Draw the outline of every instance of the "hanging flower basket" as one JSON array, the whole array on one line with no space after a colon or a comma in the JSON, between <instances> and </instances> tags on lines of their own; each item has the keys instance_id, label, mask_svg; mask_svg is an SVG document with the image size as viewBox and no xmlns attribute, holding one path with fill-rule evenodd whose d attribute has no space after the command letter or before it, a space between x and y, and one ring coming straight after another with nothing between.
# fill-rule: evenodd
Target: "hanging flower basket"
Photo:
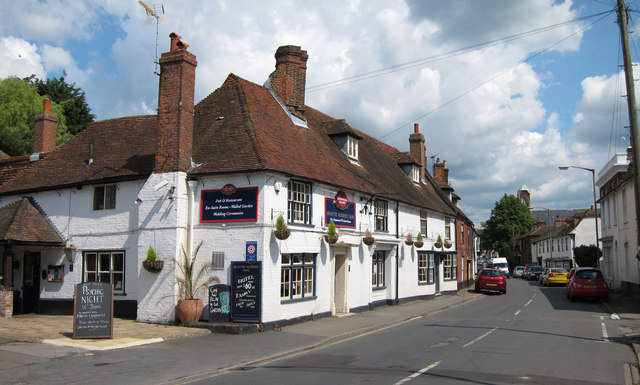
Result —
<instances>
[{"instance_id":1,"label":"hanging flower basket","mask_svg":"<svg viewBox=\"0 0 640 385\"><path fill-rule=\"evenodd\" d=\"M435 242L434 245L435 248L442 248L442 246L443 246L441 242Z\"/></svg>"},{"instance_id":2,"label":"hanging flower basket","mask_svg":"<svg viewBox=\"0 0 640 385\"><path fill-rule=\"evenodd\" d=\"M324 238L327 243L331 244L335 244L337 242L338 238L338 236L333 236L325 235Z\"/></svg>"},{"instance_id":3,"label":"hanging flower basket","mask_svg":"<svg viewBox=\"0 0 640 385\"><path fill-rule=\"evenodd\" d=\"M163 267L164 261L157 261L159 260L153 261L145 260L141 263L146 271L153 273L157 273L161 271Z\"/></svg>"},{"instance_id":4,"label":"hanging flower basket","mask_svg":"<svg viewBox=\"0 0 640 385\"><path fill-rule=\"evenodd\" d=\"M363 237L363 242L365 245L370 246L374 243L375 243L375 238L373 237L365 237L367 236Z\"/></svg>"},{"instance_id":5,"label":"hanging flower basket","mask_svg":"<svg viewBox=\"0 0 640 385\"><path fill-rule=\"evenodd\" d=\"M446 248L450 248L452 246L452 242L449 240L445 240L444 243L444 247Z\"/></svg>"},{"instance_id":6,"label":"hanging flower basket","mask_svg":"<svg viewBox=\"0 0 640 385\"><path fill-rule=\"evenodd\" d=\"M424 242L422 241L415 241L414 244L416 248L421 248L424 244Z\"/></svg>"},{"instance_id":7,"label":"hanging flower basket","mask_svg":"<svg viewBox=\"0 0 640 385\"><path fill-rule=\"evenodd\" d=\"M280 240L284 240L288 238L289 237L291 232L290 229L286 228L287 229L279 230L274 230L274 234L276 238Z\"/></svg>"}]
</instances>

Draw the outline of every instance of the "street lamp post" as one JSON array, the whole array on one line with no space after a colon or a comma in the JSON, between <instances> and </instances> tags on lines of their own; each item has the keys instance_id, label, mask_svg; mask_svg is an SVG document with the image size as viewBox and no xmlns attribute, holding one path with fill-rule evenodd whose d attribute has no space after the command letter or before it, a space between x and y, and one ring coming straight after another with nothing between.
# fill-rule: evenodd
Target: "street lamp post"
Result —
<instances>
[{"instance_id":1,"label":"street lamp post","mask_svg":"<svg viewBox=\"0 0 640 385\"><path fill-rule=\"evenodd\" d=\"M587 168L578 166L559 166L558 168L561 170L567 170L570 168L575 168L580 169L591 172L592 174L593 198L595 214L595 219L596 241L596 246L599 250L599 238L598 217L597 202L596 195L595 172L595 170L591 168Z\"/></svg>"}]
</instances>

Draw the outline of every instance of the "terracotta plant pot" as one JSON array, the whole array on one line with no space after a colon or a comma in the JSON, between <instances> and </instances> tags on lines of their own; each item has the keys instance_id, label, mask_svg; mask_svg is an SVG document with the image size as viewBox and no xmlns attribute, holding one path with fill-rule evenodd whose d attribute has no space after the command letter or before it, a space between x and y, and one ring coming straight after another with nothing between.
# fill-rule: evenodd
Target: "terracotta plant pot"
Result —
<instances>
[{"instance_id":1,"label":"terracotta plant pot","mask_svg":"<svg viewBox=\"0 0 640 385\"><path fill-rule=\"evenodd\" d=\"M285 229L283 230L274 230L274 234L276 238L280 240L284 240L288 238L290 235L290 229Z\"/></svg>"},{"instance_id":2,"label":"terracotta plant pot","mask_svg":"<svg viewBox=\"0 0 640 385\"><path fill-rule=\"evenodd\" d=\"M331 236L325 235L324 238L327 243L331 244L335 244L337 242L338 238L337 236Z\"/></svg>"},{"instance_id":3,"label":"terracotta plant pot","mask_svg":"<svg viewBox=\"0 0 640 385\"><path fill-rule=\"evenodd\" d=\"M202 299L179 299L176 307L176 311L180 320L184 324L192 324L198 322L203 311L203 306Z\"/></svg>"},{"instance_id":4,"label":"terracotta plant pot","mask_svg":"<svg viewBox=\"0 0 640 385\"><path fill-rule=\"evenodd\" d=\"M424 244L423 241L415 241L414 244L416 248L421 248L423 245Z\"/></svg>"},{"instance_id":5,"label":"terracotta plant pot","mask_svg":"<svg viewBox=\"0 0 640 385\"><path fill-rule=\"evenodd\" d=\"M144 260L142 263L144 269L152 273L157 273L161 271L162 270L164 261L152 261Z\"/></svg>"},{"instance_id":6,"label":"terracotta plant pot","mask_svg":"<svg viewBox=\"0 0 640 385\"><path fill-rule=\"evenodd\" d=\"M375 242L375 238L373 237L363 237L363 243L368 246L370 246Z\"/></svg>"}]
</instances>

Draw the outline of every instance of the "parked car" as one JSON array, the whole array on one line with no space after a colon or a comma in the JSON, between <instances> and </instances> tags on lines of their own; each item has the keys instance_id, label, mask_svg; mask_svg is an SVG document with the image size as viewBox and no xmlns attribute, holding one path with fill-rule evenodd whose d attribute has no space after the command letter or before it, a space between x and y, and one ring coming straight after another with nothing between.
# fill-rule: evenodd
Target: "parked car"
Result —
<instances>
[{"instance_id":1,"label":"parked car","mask_svg":"<svg viewBox=\"0 0 640 385\"><path fill-rule=\"evenodd\" d=\"M572 302L577 298L598 298L605 302L608 301L609 291L609 287L600 269L591 267L586 267L582 268L576 268L571 270L566 286L567 288L567 296Z\"/></svg>"},{"instance_id":2,"label":"parked car","mask_svg":"<svg viewBox=\"0 0 640 385\"><path fill-rule=\"evenodd\" d=\"M506 279L503 272L499 269L487 268L483 268L478 274L475 283L475 292L480 292L484 290L489 291L497 291L506 294L507 286Z\"/></svg>"},{"instance_id":3,"label":"parked car","mask_svg":"<svg viewBox=\"0 0 640 385\"><path fill-rule=\"evenodd\" d=\"M542 273L544 269L542 266L531 266L531 267L527 273L526 279L529 280L539 280Z\"/></svg>"},{"instance_id":4,"label":"parked car","mask_svg":"<svg viewBox=\"0 0 640 385\"><path fill-rule=\"evenodd\" d=\"M556 284L565 286L567 282L567 278L568 274L567 270L563 268L546 268L541 277L541 284L548 287L552 285L556 285Z\"/></svg>"},{"instance_id":5,"label":"parked car","mask_svg":"<svg viewBox=\"0 0 640 385\"><path fill-rule=\"evenodd\" d=\"M513 271L512 276L515 278L522 278L524 271L524 266L516 266Z\"/></svg>"}]
</instances>

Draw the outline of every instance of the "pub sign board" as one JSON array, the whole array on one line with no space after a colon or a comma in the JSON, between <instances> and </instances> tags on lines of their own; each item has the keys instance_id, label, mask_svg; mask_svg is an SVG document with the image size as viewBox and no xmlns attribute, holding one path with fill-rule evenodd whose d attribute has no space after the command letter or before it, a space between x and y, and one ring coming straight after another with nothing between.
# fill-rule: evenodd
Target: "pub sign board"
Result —
<instances>
[{"instance_id":1,"label":"pub sign board","mask_svg":"<svg viewBox=\"0 0 640 385\"><path fill-rule=\"evenodd\" d=\"M350 202L338 195L336 198L325 198L325 226L328 226L332 219L337 227L355 229L356 227L356 215L355 208L356 206L354 202Z\"/></svg>"},{"instance_id":2,"label":"pub sign board","mask_svg":"<svg viewBox=\"0 0 640 385\"><path fill-rule=\"evenodd\" d=\"M232 262L231 267L231 320L242 322L260 322L261 314L261 261L256 261L252 262Z\"/></svg>"},{"instance_id":3,"label":"pub sign board","mask_svg":"<svg viewBox=\"0 0 640 385\"><path fill-rule=\"evenodd\" d=\"M217 284L209 287L209 322L229 322L230 304L230 285Z\"/></svg>"},{"instance_id":4,"label":"pub sign board","mask_svg":"<svg viewBox=\"0 0 640 385\"><path fill-rule=\"evenodd\" d=\"M110 283L92 282L86 282L75 285L74 302L74 311L73 338L76 339L84 338L88 339L113 338L113 287Z\"/></svg>"},{"instance_id":5,"label":"pub sign board","mask_svg":"<svg viewBox=\"0 0 640 385\"><path fill-rule=\"evenodd\" d=\"M231 184L227 184L222 189L204 190L201 193L201 214L200 219L201 223L233 222L250 221L257 221L258 213L258 187L251 187L237 188Z\"/></svg>"}]
</instances>

